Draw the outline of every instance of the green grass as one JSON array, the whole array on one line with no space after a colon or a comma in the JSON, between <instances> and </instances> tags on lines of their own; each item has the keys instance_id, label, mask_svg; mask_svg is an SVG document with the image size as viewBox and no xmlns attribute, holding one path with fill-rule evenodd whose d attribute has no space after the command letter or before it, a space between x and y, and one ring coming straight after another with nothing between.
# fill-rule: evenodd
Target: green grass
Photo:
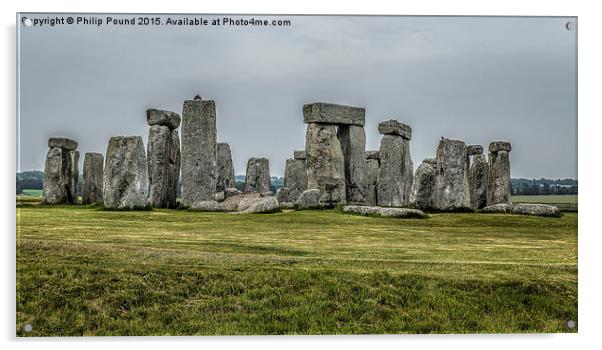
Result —
<instances>
[{"instance_id":1,"label":"green grass","mask_svg":"<svg viewBox=\"0 0 602 350\"><path fill-rule=\"evenodd\" d=\"M512 203L542 203L544 204L549 203L558 203L577 204L578 200L578 195L526 195L524 196L512 196Z\"/></svg>"},{"instance_id":2,"label":"green grass","mask_svg":"<svg viewBox=\"0 0 602 350\"><path fill-rule=\"evenodd\" d=\"M577 320L577 215L570 212L559 218L460 213L431 215L429 219L392 219L346 215L333 210L297 211L260 215L248 214L202 213L177 210L159 210L137 212L103 211L93 207L25 205L17 209L17 302L16 331L18 336L99 335L182 335L287 334L545 332L575 332L565 327L566 320ZM34 327L31 333L24 333L22 326L28 323Z\"/></svg>"},{"instance_id":3,"label":"green grass","mask_svg":"<svg viewBox=\"0 0 602 350\"><path fill-rule=\"evenodd\" d=\"M24 189L22 192L24 196L41 197L42 197L43 193L43 190L35 189Z\"/></svg>"}]
</instances>

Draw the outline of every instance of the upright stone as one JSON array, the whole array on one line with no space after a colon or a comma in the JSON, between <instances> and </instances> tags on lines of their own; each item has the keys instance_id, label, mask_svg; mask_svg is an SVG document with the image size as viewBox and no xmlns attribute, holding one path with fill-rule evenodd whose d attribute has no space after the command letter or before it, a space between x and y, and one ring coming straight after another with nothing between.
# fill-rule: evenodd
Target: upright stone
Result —
<instances>
[{"instance_id":1,"label":"upright stone","mask_svg":"<svg viewBox=\"0 0 602 350\"><path fill-rule=\"evenodd\" d=\"M333 206L346 203L345 174L345 161L340 142L337 137L336 126L332 124L310 123L307 128L305 145L306 149L308 176L308 189L315 189L319 190L319 205L324 206Z\"/></svg>"},{"instance_id":2,"label":"upright stone","mask_svg":"<svg viewBox=\"0 0 602 350\"><path fill-rule=\"evenodd\" d=\"M175 145L172 145L172 138L171 131L167 126L161 125L151 125L149 131L149 137L147 146L148 162L149 190L149 204L154 207L159 208L168 208L176 206L175 197L175 188L171 188L171 182L172 170L170 166L170 156Z\"/></svg>"},{"instance_id":3,"label":"upright stone","mask_svg":"<svg viewBox=\"0 0 602 350\"><path fill-rule=\"evenodd\" d=\"M405 157L404 171L405 169L404 180L405 181L404 188L403 197L404 205L410 204L410 199L411 189L413 184L414 172L413 163L411 158L410 149L410 140L404 138L403 140L404 142Z\"/></svg>"},{"instance_id":4,"label":"upright stone","mask_svg":"<svg viewBox=\"0 0 602 350\"><path fill-rule=\"evenodd\" d=\"M248 193L257 192L259 193L271 191L269 169L269 160L266 158L249 158L247 165L244 192Z\"/></svg>"},{"instance_id":5,"label":"upright stone","mask_svg":"<svg viewBox=\"0 0 602 350\"><path fill-rule=\"evenodd\" d=\"M471 163L469 173L469 185L471 205L472 209L481 209L487 206L487 192L489 167L486 159L483 154L477 153Z\"/></svg>"},{"instance_id":6,"label":"upright stone","mask_svg":"<svg viewBox=\"0 0 602 350\"><path fill-rule=\"evenodd\" d=\"M171 139L168 156L168 165L169 169L168 176L168 190L166 199L169 207L173 207L177 206L177 202L178 188L180 176L181 162L180 139L178 131L174 129L170 131Z\"/></svg>"},{"instance_id":7,"label":"upright stone","mask_svg":"<svg viewBox=\"0 0 602 350\"><path fill-rule=\"evenodd\" d=\"M181 140L182 172L182 206L189 207L196 202L212 200L216 191L217 178L216 153L217 146L216 129L216 118L215 101L196 99L184 101L182 116Z\"/></svg>"},{"instance_id":8,"label":"upright stone","mask_svg":"<svg viewBox=\"0 0 602 350\"><path fill-rule=\"evenodd\" d=\"M365 204L368 205L373 206L377 205L377 182L379 166L379 160L378 151L367 151L366 154L365 164L366 170L366 175L365 179L366 183L366 195Z\"/></svg>"},{"instance_id":9,"label":"upright stone","mask_svg":"<svg viewBox=\"0 0 602 350\"><path fill-rule=\"evenodd\" d=\"M405 168L406 162L405 158L406 154L404 141L401 136L390 134L382 136L379 153L380 157L380 165L377 176L377 198L379 206L404 206L404 196L406 182L405 178L406 174Z\"/></svg>"},{"instance_id":10,"label":"upright stone","mask_svg":"<svg viewBox=\"0 0 602 350\"><path fill-rule=\"evenodd\" d=\"M82 204L86 204L103 203L103 168L104 158L101 153L85 153L83 167L82 199Z\"/></svg>"},{"instance_id":11,"label":"upright stone","mask_svg":"<svg viewBox=\"0 0 602 350\"><path fill-rule=\"evenodd\" d=\"M217 171L218 175L217 184L216 188L218 192L224 191L228 188L235 188L235 176L234 169L230 147L228 143L217 143Z\"/></svg>"},{"instance_id":12,"label":"upright stone","mask_svg":"<svg viewBox=\"0 0 602 350\"><path fill-rule=\"evenodd\" d=\"M511 150L511 144L508 142L497 141L491 143L489 146L489 166L487 204L488 206L498 204L511 204L510 181L510 170L509 153Z\"/></svg>"},{"instance_id":13,"label":"upright stone","mask_svg":"<svg viewBox=\"0 0 602 350\"><path fill-rule=\"evenodd\" d=\"M410 206L423 210L426 210L432 208L432 200L435 184L436 172L432 162L425 160L417 169L414 177L410 197Z\"/></svg>"},{"instance_id":14,"label":"upright stone","mask_svg":"<svg viewBox=\"0 0 602 350\"><path fill-rule=\"evenodd\" d=\"M346 199L348 204L364 204L366 197L366 169L365 148L366 140L364 127L356 125L338 125L337 136L341 145L342 151L344 158L345 177L346 183Z\"/></svg>"},{"instance_id":15,"label":"upright stone","mask_svg":"<svg viewBox=\"0 0 602 350\"><path fill-rule=\"evenodd\" d=\"M442 139L439 143L437 151L437 159L435 189L433 199L433 208L441 211L454 210L470 209L470 197L468 175L468 170L466 165L467 157L467 150L464 142L458 140Z\"/></svg>"},{"instance_id":16,"label":"upright stone","mask_svg":"<svg viewBox=\"0 0 602 350\"><path fill-rule=\"evenodd\" d=\"M76 150L77 146L77 141L66 138L51 137L48 142L49 150L47 154L44 171L43 194L43 204L51 204L74 203L77 201L77 185L79 152Z\"/></svg>"},{"instance_id":17,"label":"upright stone","mask_svg":"<svg viewBox=\"0 0 602 350\"><path fill-rule=\"evenodd\" d=\"M295 203L302 192L308 189L308 184L307 165L305 159L287 159L285 168L284 185L288 192L282 194L282 201Z\"/></svg>"},{"instance_id":18,"label":"upright stone","mask_svg":"<svg viewBox=\"0 0 602 350\"><path fill-rule=\"evenodd\" d=\"M138 209L148 207L148 165L142 138L139 136L117 136L111 138L107 148L103 179L103 199L106 208L117 208Z\"/></svg>"}]
</instances>

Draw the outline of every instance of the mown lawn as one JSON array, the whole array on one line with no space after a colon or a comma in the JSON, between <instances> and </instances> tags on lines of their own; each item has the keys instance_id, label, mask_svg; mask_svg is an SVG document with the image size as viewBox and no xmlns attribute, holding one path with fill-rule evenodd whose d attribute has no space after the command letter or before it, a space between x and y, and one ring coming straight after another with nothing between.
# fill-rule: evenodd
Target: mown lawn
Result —
<instances>
[{"instance_id":1,"label":"mown lawn","mask_svg":"<svg viewBox=\"0 0 602 350\"><path fill-rule=\"evenodd\" d=\"M475 214L434 214L428 219L389 219L348 215L333 210L313 211L295 211L273 214L244 214L206 213L171 210L136 212L105 211L83 206L41 206L24 203L17 211L17 336L97 335L187 335L288 334L536 332L576 332L564 326L567 320L577 320L577 215L569 212L560 218ZM32 332L22 331L25 324L32 324Z\"/></svg>"},{"instance_id":2,"label":"mown lawn","mask_svg":"<svg viewBox=\"0 0 602 350\"><path fill-rule=\"evenodd\" d=\"M512 202L519 203L553 203L553 204L557 203L561 203L574 204L578 203L578 195L519 195L517 196L512 196Z\"/></svg>"}]
</instances>

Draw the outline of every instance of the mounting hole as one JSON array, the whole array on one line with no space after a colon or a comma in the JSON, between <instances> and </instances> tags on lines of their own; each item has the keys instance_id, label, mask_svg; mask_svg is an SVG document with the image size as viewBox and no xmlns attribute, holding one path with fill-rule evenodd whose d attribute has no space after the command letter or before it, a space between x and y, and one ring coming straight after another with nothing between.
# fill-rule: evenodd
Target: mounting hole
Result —
<instances>
[{"instance_id":1,"label":"mounting hole","mask_svg":"<svg viewBox=\"0 0 602 350\"><path fill-rule=\"evenodd\" d=\"M570 31L571 30L575 29L575 23L572 21L570 21L565 24L565 28Z\"/></svg>"}]
</instances>

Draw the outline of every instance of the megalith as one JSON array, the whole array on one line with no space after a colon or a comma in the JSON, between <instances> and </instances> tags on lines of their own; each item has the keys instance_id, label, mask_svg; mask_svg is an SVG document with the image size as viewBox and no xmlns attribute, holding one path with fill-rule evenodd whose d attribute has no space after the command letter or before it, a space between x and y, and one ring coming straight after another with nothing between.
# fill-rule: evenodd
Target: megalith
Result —
<instances>
[{"instance_id":1,"label":"megalith","mask_svg":"<svg viewBox=\"0 0 602 350\"><path fill-rule=\"evenodd\" d=\"M147 109L147 121L150 126L149 131L149 137L147 146L149 186L149 204L154 207L159 208L173 208L177 207L176 196L177 198L177 189L180 167L180 156L179 137L176 129L180 124L180 117L177 113L169 111L154 109Z\"/></svg>"},{"instance_id":2,"label":"megalith","mask_svg":"<svg viewBox=\"0 0 602 350\"><path fill-rule=\"evenodd\" d=\"M319 190L319 205L328 207L346 203L345 174L345 161L341 146L336 134L336 126L333 124L311 123L307 126L306 139L306 149L308 176L308 189L315 189Z\"/></svg>"},{"instance_id":3,"label":"megalith","mask_svg":"<svg viewBox=\"0 0 602 350\"><path fill-rule=\"evenodd\" d=\"M181 202L184 207L190 207L193 203L202 201L213 200L216 191L217 177L217 139L215 102L211 100L203 100L198 96L191 100L185 100L182 115L181 140L182 182Z\"/></svg>"},{"instance_id":4,"label":"megalith","mask_svg":"<svg viewBox=\"0 0 602 350\"><path fill-rule=\"evenodd\" d=\"M478 146L481 148L475 148L468 145L468 155L474 157L470 163L469 174L469 182L470 200L472 209L481 209L487 206L487 196L488 176L489 168L486 157L482 154L483 150L482 146Z\"/></svg>"},{"instance_id":5,"label":"megalith","mask_svg":"<svg viewBox=\"0 0 602 350\"><path fill-rule=\"evenodd\" d=\"M377 187L377 193L378 205L383 206L403 206L408 204L413 176L413 165L411 159L409 143L411 139L411 127L396 120L388 120L380 123L378 127L379 132L383 135L379 152L380 162L380 167L378 172Z\"/></svg>"},{"instance_id":6,"label":"megalith","mask_svg":"<svg viewBox=\"0 0 602 350\"><path fill-rule=\"evenodd\" d=\"M222 192L229 188L235 188L235 175L233 162L230 147L228 143L217 143L217 173L218 175L216 189L218 192Z\"/></svg>"},{"instance_id":7,"label":"megalith","mask_svg":"<svg viewBox=\"0 0 602 350\"><path fill-rule=\"evenodd\" d=\"M489 168L487 198L487 206L498 204L511 204L510 181L510 170L509 153L511 150L511 144L508 142L496 141L489 144Z\"/></svg>"},{"instance_id":8,"label":"megalith","mask_svg":"<svg viewBox=\"0 0 602 350\"><path fill-rule=\"evenodd\" d=\"M82 204L88 204L103 203L103 168L104 158L101 153L91 153L89 152L84 154L83 172L82 195Z\"/></svg>"},{"instance_id":9,"label":"megalith","mask_svg":"<svg viewBox=\"0 0 602 350\"><path fill-rule=\"evenodd\" d=\"M341 145L344 161L345 178L346 182L346 200L347 204L364 204L366 197L366 169L365 148L366 140L364 127L356 125L346 125L342 124L337 127L337 136Z\"/></svg>"},{"instance_id":10,"label":"megalith","mask_svg":"<svg viewBox=\"0 0 602 350\"><path fill-rule=\"evenodd\" d=\"M285 191L280 196L280 201L295 203L302 192L308 189L308 184L307 165L305 159L296 159L287 159L285 168L284 185Z\"/></svg>"},{"instance_id":11,"label":"megalith","mask_svg":"<svg viewBox=\"0 0 602 350\"><path fill-rule=\"evenodd\" d=\"M244 190L245 193L259 192L258 193L268 192L271 191L270 181L269 166L269 160L266 158L249 158L247 165Z\"/></svg>"},{"instance_id":12,"label":"megalith","mask_svg":"<svg viewBox=\"0 0 602 350\"><path fill-rule=\"evenodd\" d=\"M103 179L103 198L105 207L109 208L128 209L139 209L148 207L148 165L144 147L142 137L138 136L117 136L111 138L107 148Z\"/></svg>"},{"instance_id":13,"label":"megalith","mask_svg":"<svg viewBox=\"0 0 602 350\"><path fill-rule=\"evenodd\" d=\"M307 124L316 123L343 125L350 125L365 126L365 109L360 107L355 107L329 103L318 102L318 103L305 104L303 107L304 122Z\"/></svg>"},{"instance_id":14,"label":"megalith","mask_svg":"<svg viewBox=\"0 0 602 350\"><path fill-rule=\"evenodd\" d=\"M379 166L379 155L378 151L365 151L365 157L366 177L365 175L366 191L365 204L368 205L373 206L377 205L377 181Z\"/></svg>"},{"instance_id":15,"label":"megalith","mask_svg":"<svg viewBox=\"0 0 602 350\"><path fill-rule=\"evenodd\" d=\"M50 137L48 143L49 149L45 162L43 186L43 198L42 202L45 204L52 204L75 203L77 198L78 165L79 155L79 151L76 150L78 145L77 142L71 139L58 137Z\"/></svg>"},{"instance_id":16,"label":"megalith","mask_svg":"<svg viewBox=\"0 0 602 350\"><path fill-rule=\"evenodd\" d=\"M463 141L447 139L441 139L437 149L437 156L435 189L433 197L433 209L442 211L471 209L470 198L467 161L467 148Z\"/></svg>"},{"instance_id":17,"label":"megalith","mask_svg":"<svg viewBox=\"0 0 602 350\"><path fill-rule=\"evenodd\" d=\"M410 200L410 206L423 210L429 210L432 206L432 199L435 186L435 180L436 176L435 167L436 162L434 162L430 159L425 159L419 166L416 171L411 189Z\"/></svg>"}]
</instances>

